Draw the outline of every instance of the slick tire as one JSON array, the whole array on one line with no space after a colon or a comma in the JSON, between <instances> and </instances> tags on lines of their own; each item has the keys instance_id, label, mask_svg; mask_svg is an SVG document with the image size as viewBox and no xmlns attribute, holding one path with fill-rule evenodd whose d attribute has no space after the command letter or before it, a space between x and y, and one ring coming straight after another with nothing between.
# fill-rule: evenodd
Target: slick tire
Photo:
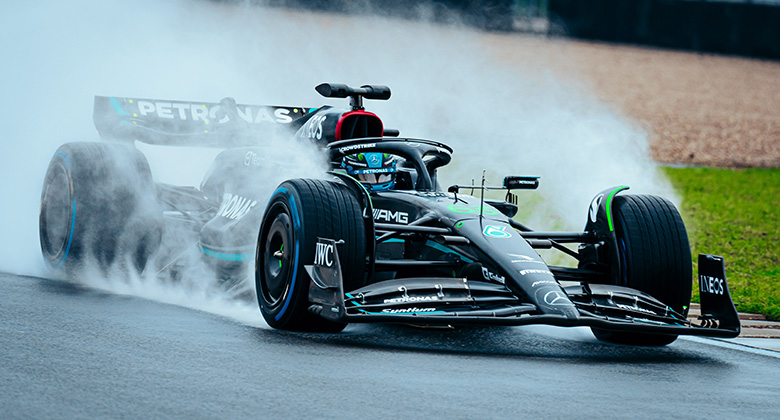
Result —
<instances>
[{"instance_id":1,"label":"slick tire","mask_svg":"<svg viewBox=\"0 0 780 420\"><path fill-rule=\"evenodd\" d=\"M72 277L92 262L105 272L113 267L134 269L141 273L149 259L159 247L163 229L162 212L157 204L155 188L148 163L142 153L130 145L85 142L64 144L54 153L47 170L42 191L39 224L40 241L43 257L50 268Z\"/></svg>"},{"instance_id":2,"label":"slick tire","mask_svg":"<svg viewBox=\"0 0 780 420\"><path fill-rule=\"evenodd\" d=\"M622 269L618 285L633 288L647 293L664 303L680 314L687 315L692 289L692 264L690 247L686 230L680 214L671 202L660 197L645 195L620 195L614 198L613 213ZM593 333L599 340L622 344L650 346L661 346L669 344L676 339L676 335L616 332L593 328Z\"/></svg>"},{"instance_id":3,"label":"slick tire","mask_svg":"<svg viewBox=\"0 0 780 420\"><path fill-rule=\"evenodd\" d=\"M345 241L338 249L345 290L354 290L364 285L366 269L366 235L360 203L347 186L334 182L309 179L294 179L283 182L273 194L266 208L257 243L255 278L258 303L263 316L271 327L284 330L318 332L340 332L347 324L333 322L312 314L308 309L310 305L308 298L311 279L303 266L313 264L315 247L318 237Z\"/></svg>"}]
</instances>

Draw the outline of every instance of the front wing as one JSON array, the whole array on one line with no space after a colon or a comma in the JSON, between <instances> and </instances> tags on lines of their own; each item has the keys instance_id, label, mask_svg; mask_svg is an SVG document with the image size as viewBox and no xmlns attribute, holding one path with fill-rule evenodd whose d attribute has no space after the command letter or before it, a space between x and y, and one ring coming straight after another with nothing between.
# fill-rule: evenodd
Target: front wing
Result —
<instances>
[{"instance_id":1,"label":"front wing","mask_svg":"<svg viewBox=\"0 0 780 420\"><path fill-rule=\"evenodd\" d=\"M503 285L460 278L408 278L383 281L349 292L344 291L336 241L320 238L318 249L331 249L332 255L315 259L315 265L305 266L312 280L309 295L311 312L333 321L355 323L383 322L434 325L498 325L513 326L539 324L568 327L583 326L599 328L612 331L676 335L692 335L731 338L740 334L739 318L729 293L722 258L709 255L699 255L701 310L700 324L693 323L649 295L633 289L617 286L578 284L563 288L578 310L577 317L551 314L541 314L536 305L522 301Z\"/></svg>"}]
</instances>

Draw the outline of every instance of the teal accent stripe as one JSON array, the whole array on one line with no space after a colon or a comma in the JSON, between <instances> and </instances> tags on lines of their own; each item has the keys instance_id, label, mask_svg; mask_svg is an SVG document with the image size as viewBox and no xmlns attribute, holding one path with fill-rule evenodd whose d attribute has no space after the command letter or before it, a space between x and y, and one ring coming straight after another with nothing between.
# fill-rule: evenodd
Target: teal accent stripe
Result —
<instances>
[{"instance_id":1,"label":"teal accent stripe","mask_svg":"<svg viewBox=\"0 0 780 420\"><path fill-rule=\"evenodd\" d=\"M458 256L468 263L474 262L473 260L454 250L430 240L428 240L425 245L432 248L445 253L454 254ZM406 242L402 239L393 238L383 241L383 243L401 243Z\"/></svg>"},{"instance_id":2,"label":"teal accent stripe","mask_svg":"<svg viewBox=\"0 0 780 420\"><path fill-rule=\"evenodd\" d=\"M254 254L233 254L223 253L212 251L202 247L203 253L212 257L223 260L230 261L246 261L250 260L254 258Z\"/></svg>"},{"instance_id":3,"label":"teal accent stripe","mask_svg":"<svg viewBox=\"0 0 780 420\"><path fill-rule=\"evenodd\" d=\"M346 296L351 299L355 297L348 293L345 293L345 297ZM354 302L350 302L356 306L363 306L360 303L356 302L352 301Z\"/></svg>"},{"instance_id":4,"label":"teal accent stripe","mask_svg":"<svg viewBox=\"0 0 780 420\"><path fill-rule=\"evenodd\" d=\"M111 104L114 109L120 116L125 117L129 115L121 106L121 105L118 100L114 97L110 97L109 100Z\"/></svg>"},{"instance_id":5,"label":"teal accent stripe","mask_svg":"<svg viewBox=\"0 0 780 420\"><path fill-rule=\"evenodd\" d=\"M454 250L430 240L428 240L425 245L445 253L448 253L457 255L465 261L470 263L474 261L470 259L461 254Z\"/></svg>"}]
</instances>

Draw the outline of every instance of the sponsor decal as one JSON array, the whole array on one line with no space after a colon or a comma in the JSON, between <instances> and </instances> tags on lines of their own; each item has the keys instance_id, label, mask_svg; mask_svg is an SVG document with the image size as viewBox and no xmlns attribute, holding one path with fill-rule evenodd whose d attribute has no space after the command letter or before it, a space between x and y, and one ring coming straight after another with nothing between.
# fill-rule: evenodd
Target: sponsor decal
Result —
<instances>
[{"instance_id":1,"label":"sponsor decal","mask_svg":"<svg viewBox=\"0 0 780 420\"><path fill-rule=\"evenodd\" d=\"M637 311L653 315L655 315L655 313L654 312L647 309L636 306L631 306L623 304L616 304L616 306L624 310Z\"/></svg>"},{"instance_id":2,"label":"sponsor decal","mask_svg":"<svg viewBox=\"0 0 780 420\"><path fill-rule=\"evenodd\" d=\"M507 226L499 226L487 225L483 231L483 235L494 238L508 238L513 235L505 230Z\"/></svg>"},{"instance_id":3,"label":"sponsor decal","mask_svg":"<svg viewBox=\"0 0 780 420\"><path fill-rule=\"evenodd\" d=\"M505 283L505 277L491 272L486 268L482 266L482 271L483 277L487 280L493 280L503 284Z\"/></svg>"},{"instance_id":4,"label":"sponsor decal","mask_svg":"<svg viewBox=\"0 0 780 420\"><path fill-rule=\"evenodd\" d=\"M315 257L314 264L320 266L332 267L334 261L333 257L334 253L334 244L322 243L316 243Z\"/></svg>"},{"instance_id":5,"label":"sponsor decal","mask_svg":"<svg viewBox=\"0 0 780 420\"><path fill-rule=\"evenodd\" d=\"M590 205L589 211L589 215L591 222L596 223L597 221L598 210L603 200L604 196L603 194L599 194L599 195L595 197L592 201Z\"/></svg>"},{"instance_id":6,"label":"sponsor decal","mask_svg":"<svg viewBox=\"0 0 780 420\"><path fill-rule=\"evenodd\" d=\"M535 293L536 301L540 304L553 307L565 306L572 307L573 305L565 292L557 286L547 286L538 288Z\"/></svg>"},{"instance_id":7,"label":"sponsor decal","mask_svg":"<svg viewBox=\"0 0 780 420\"><path fill-rule=\"evenodd\" d=\"M383 301L385 304L396 303L421 302L435 301L439 300L439 296L401 296L403 297L386 299Z\"/></svg>"},{"instance_id":8,"label":"sponsor decal","mask_svg":"<svg viewBox=\"0 0 780 420\"><path fill-rule=\"evenodd\" d=\"M452 195L447 193L442 192L426 191L406 191L406 193L415 195L423 197L452 197Z\"/></svg>"},{"instance_id":9,"label":"sponsor decal","mask_svg":"<svg viewBox=\"0 0 780 420\"><path fill-rule=\"evenodd\" d=\"M544 303L551 306L558 306L569 305L571 304L569 300L563 292L554 290L546 293L543 299Z\"/></svg>"},{"instance_id":10,"label":"sponsor decal","mask_svg":"<svg viewBox=\"0 0 780 420\"><path fill-rule=\"evenodd\" d=\"M384 313L393 314L405 313L424 312L433 312L437 310L434 308L419 308L411 307L413 308L399 309L384 309L380 312Z\"/></svg>"},{"instance_id":11,"label":"sponsor decal","mask_svg":"<svg viewBox=\"0 0 780 420\"><path fill-rule=\"evenodd\" d=\"M245 166L261 166L262 160L260 156L256 153L250 151L245 155L245 159L244 162Z\"/></svg>"},{"instance_id":12,"label":"sponsor decal","mask_svg":"<svg viewBox=\"0 0 780 420\"><path fill-rule=\"evenodd\" d=\"M220 105L214 105L210 107L204 104L167 102L159 101L129 100L124 106L132 107L134 101L137 105L137 113L131 112L134 117L143 116L154 116L159 118L186 121L203 121L204 123L215 122L222 124L230 122L230 116L222 110ZM253 124L269 122L287 124L292 122L289 109L281 108L238 106L236 108L238 117L245 122Z\"/></svg>"},{"instance_id":13,"label":"sponsor decal","mask_svg":"<svg viewBox=\"0 0 780 420\"><path fill-rule=\"evenodd\" d=\"M370 154L366 154L368 163L370 167L376 167L380 165L382 161L382 159L381 154L377 153L368 153Z\"/></svg>"},{"instance_id":14,"label":"sponsor decal","mask_svg":"<svg viewBox=\"0 0 780 420\"><path fill-rule=\"evenodd\" d=\"M256 206L257 202L241 196L228 193L223 194L222 202L217 211L217 216L227 218L233 220L237 220L242 218L248 214L252 208Z\"/></svg>"},{"instance_id":15,"label":"sponsor decal","mask_svg":"<svg viewBox=\"0 0 780 420\"><path fill-rule=\"evenodd\" d=\"M531 287L535 287L539 285L548 284L557 284L557 282L549 280L543 280L541 281L536 281L533 283L532 283Z\"/></svg>"},{"instance_id":16,"label":"sponsor decal","mask_svg":"<svg viewBox=\"0 0 780 420\"><path fill-rule=\"evenodd\" d=\"M464 214L480 214L479 206L475 205L457 204L447 205L447 209L455 213ZM501 213L494 208L487 206L483 206L483 210L482 214L489 216L494 215L498 215Z\"/></svg>"},{"instance_id":17,"label":"sponsor decal","mask_svg":"<svg viewBox=\"0 0 780 420\"><path fill-rule=\"evenodd\" d=\"M710 276L699 275L700 292L708 293L712 294L723 295L725 291L724 280L716 277Z\"/></svg>"},{"instance_id":18,"label":"sponsor decal","mask_svg":"<svg viewBox=\"0 0 780 420\"><path fill-rule=\"evenodd\" d=\"M306 123L302 129L302 136L311 139L321 139L323 134L322 124L326 120L327 116L325 115L315 115Z\"/></svg>"},{"instance_id":19,"label":"sponsor decal","mask_svg":"<svg viewBox=\"0 0 780 420\"><path fill-rule=\"evenodd\" d=\"M372 148L376 147L376 143L367 143L365 144L360 144L349 146L347 146L339 148L339 152L343 154L349 154L350 151L364 149Z\"/></svg>"},{"instance_id":20,"label":"sponsor decal","mask_svg":"<svg viewBox=\"0 0 780 420\"><path fill-rule=\"evenodd\" d=\"M549 270L533 269L528 269L526 270L520 270L519 273L524 276L524 275L531 274L547 274L552 275L552 274Z\"/></svg>"},{"instance_id":21,"label":"sponsor decal","mask_svg":"<svg viewBox=\"0 0 780 420\"><path fill-rule=\"evenodd\" d=\"M373 216L374 220L379 221L393 222L401 224L408 224L409 217L408 213L399 211L395 212L390 210L384 209L373 209Z\"/></svg>"},{"instance_id":22,"label":"sponsor decal","mask_svg":"<svg viewBox=\"0 0 780 420\"><path fill-rule=\"evenodd\" d=\"M354 170L353 173L356 174L362 174L391 173L395 172L395 169L391 168L379 168L375 169L364 169Z\"/></svg>"},{"instance_id":23,"label":"sponsor decal","mask_svg":"<svg viewBox=\"0 0 780 420\"><path fill-rule=\"evenodd\" d=\"M637 321L646 323L650 324L659 325L667 325L666 323L659 321L642 318L633 318L633 321Z\"/></svg>"},{"instance_id":24,"label":"sponsor decal","mask_svg":"<svg viewBox=\"0 0 780 420\"><path fill-rule=\"evenodd\" d=\"M537 260L532 257L526 256L527 255L513 254L507 254L508 256L516 258L516 259L511 260L511 263L527 263L546 264L545 262Z\"/></svg>"}]
</instances>

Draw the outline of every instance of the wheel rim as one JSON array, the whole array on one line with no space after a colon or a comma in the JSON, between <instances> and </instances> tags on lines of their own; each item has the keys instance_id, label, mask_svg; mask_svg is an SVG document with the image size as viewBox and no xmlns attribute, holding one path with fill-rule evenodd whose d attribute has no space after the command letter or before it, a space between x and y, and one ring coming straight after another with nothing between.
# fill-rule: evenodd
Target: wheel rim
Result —
<instances>
[{"instance_id":1,"label":"wheel rim","mask_svg":"<svg viewBox=\"0 0 780 420\"><path fill-rule=\"evenodd\" d=\"M294 237L292 222L285 206L278 205L271 209L276 213L263 243L263 297L272 309L277 306L284 300L288 292L292 273L291 261L292 253L291 247Z\"/></svg>"},{"instance_id":2,"label":"wheel rim","mask_svg":"<svg viewBox=\"0 0 780 420\"><path fill-rule=\"evenodd\" d=\"M71 197L70 183L66 169L58 164L51 173L42 198L41 219L42 226L41 233L41 240L44 253L47 257L54 259L65 251L66 244L70 236L73 212L73 205Z\"/></svg>"}]
</instances>

